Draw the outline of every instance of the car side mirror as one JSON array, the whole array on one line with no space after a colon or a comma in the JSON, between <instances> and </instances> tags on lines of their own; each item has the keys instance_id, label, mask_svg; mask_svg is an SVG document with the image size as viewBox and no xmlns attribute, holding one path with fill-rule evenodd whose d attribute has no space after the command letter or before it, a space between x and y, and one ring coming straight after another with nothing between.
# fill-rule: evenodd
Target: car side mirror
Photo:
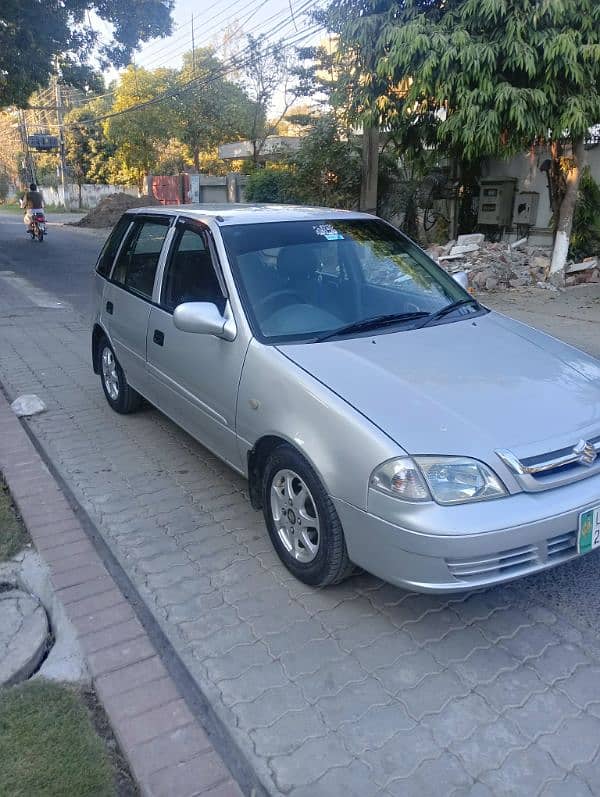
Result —
<instances>
[{"instance_id":1,"label":"car side mirror","mask_svg":"<svg viewBox=\"0 0 600 797\"><path fill-rule=\"evenodd\" d=\"M236 325L228 301L223 314L213 302L185 302L176 307L173 314L173 321L176 328L185 332L200 334L209 334L230 341L235 339L237 332Z\"/></svg>"},{"instance_id":2,"label":"car side mirror","mask_svg":"<svg viewBox=\"0 0 600 797\"><path fill-rule=\"evenodd\" d=\"M453 279L463 288L467 291L469 287L468 278L468 274L464 271L460 271L452 274Z\"/></svg>"}]
</instances>

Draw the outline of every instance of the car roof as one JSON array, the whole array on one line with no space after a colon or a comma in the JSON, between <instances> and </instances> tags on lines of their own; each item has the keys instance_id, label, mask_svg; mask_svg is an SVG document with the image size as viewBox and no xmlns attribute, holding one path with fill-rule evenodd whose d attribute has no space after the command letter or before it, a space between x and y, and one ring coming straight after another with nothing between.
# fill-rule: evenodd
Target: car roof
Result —
<instances>
[{"instance_id":1,"label":"car roof","mask_svg":"<svg viewBox=\"0 0 600 797\"><path fill-rule=\"evenodd\" d=\"M128 213L183 215L187 217L201 219L214 218L220 225L233 224L264 223L269 222L286 221L352 219L373 219L372 215L355 211L342 210L329 208L270 204L201 204L196 203L174 206L151 206L132 209Z\"/></svg>"}]
</instances>

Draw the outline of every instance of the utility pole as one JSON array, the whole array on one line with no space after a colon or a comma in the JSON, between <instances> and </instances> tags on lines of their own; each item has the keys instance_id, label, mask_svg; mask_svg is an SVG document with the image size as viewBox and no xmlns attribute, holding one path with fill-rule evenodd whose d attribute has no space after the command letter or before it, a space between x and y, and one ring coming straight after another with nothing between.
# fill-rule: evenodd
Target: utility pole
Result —
<instances>
[{"instance_id":1,"label":"utility pole","mask_svg":"<svg viewBox=\"0 0 600 797\"><path fill-rule=\"evenodd\" d=\"M194 16L192 13L191 20L191 32L192 54L192 65L193 75L195 78L196 72L195 46L194 27Z\"/></svg>"},{"instance_id":2,"label":"utility pole","mask_svg":"<svg viewBox=\"0 0 600 797\"><path fill-rule=\"evenodd\" d=\"M67 179L66 170L66 160L64 136L63 111L61 88L60 88L58 68L58 59L56 59L55 66L56 71L54 80L55 84L55 95L57 119L59 135L59 149L60 173L63 196L63 203L65 210L70 211L70 203L68 195Z\"/></svg>"},{"instance_id":3,"label":"utility pole","mask_svg":"<svg viewBox=\"0 0 600 797\"><path fill-rule=\"evenodd\" d=\"M379 151L379 130L378 126L365 126L363 130L362 153L362 173L359 209L364 212L375 214L377 213L378 173Z\"/></svg>"},{"instance_id":4,"label":"utility pole","mask_svg":"<svg viewBox=\"0 0 600 797\"><path fill-rule=\"evenodd\" d=\"M29 148L27 123L25 113L21 108L19 111L19 129L25 155L24 166L24 175L26 183L37 182L36 179L35 166L31 152Z\"/></svg>"}]
</instances>

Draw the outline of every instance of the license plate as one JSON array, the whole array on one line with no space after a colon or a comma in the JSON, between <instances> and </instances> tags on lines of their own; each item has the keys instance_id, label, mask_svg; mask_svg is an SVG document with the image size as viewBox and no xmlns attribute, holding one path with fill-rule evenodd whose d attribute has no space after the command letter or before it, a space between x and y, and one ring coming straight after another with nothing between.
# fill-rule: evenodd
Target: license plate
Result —
<instances>
[{"instance_id":1,"label":"license plate","mask_svg":"<svg viewBox=\"0 0 600 797\"><path fill-rule=\"evenodd\" d=\"M579 519L578 542L578 553L582 554L590 551L600 546L600 506L586 511L581 514Z\"/></svg>"}]
</instances>

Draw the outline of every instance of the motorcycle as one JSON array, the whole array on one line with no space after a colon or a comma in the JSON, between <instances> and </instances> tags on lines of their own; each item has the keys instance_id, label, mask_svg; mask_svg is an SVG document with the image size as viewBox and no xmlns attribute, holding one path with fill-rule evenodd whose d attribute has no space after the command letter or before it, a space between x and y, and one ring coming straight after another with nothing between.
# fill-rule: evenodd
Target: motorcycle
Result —
<instances>
[{"instance_id":1,"label":"motorcycle","mask_svg":"<svg viewBox=\"0 0 600 797\"><path fill-rule=\"evenodd\" d=\"M28 230L32 240L37 240L41 243L46 233L46 222L45 215L41 210L33 212L31 221Z\"/></svg>"}]
</instances>

